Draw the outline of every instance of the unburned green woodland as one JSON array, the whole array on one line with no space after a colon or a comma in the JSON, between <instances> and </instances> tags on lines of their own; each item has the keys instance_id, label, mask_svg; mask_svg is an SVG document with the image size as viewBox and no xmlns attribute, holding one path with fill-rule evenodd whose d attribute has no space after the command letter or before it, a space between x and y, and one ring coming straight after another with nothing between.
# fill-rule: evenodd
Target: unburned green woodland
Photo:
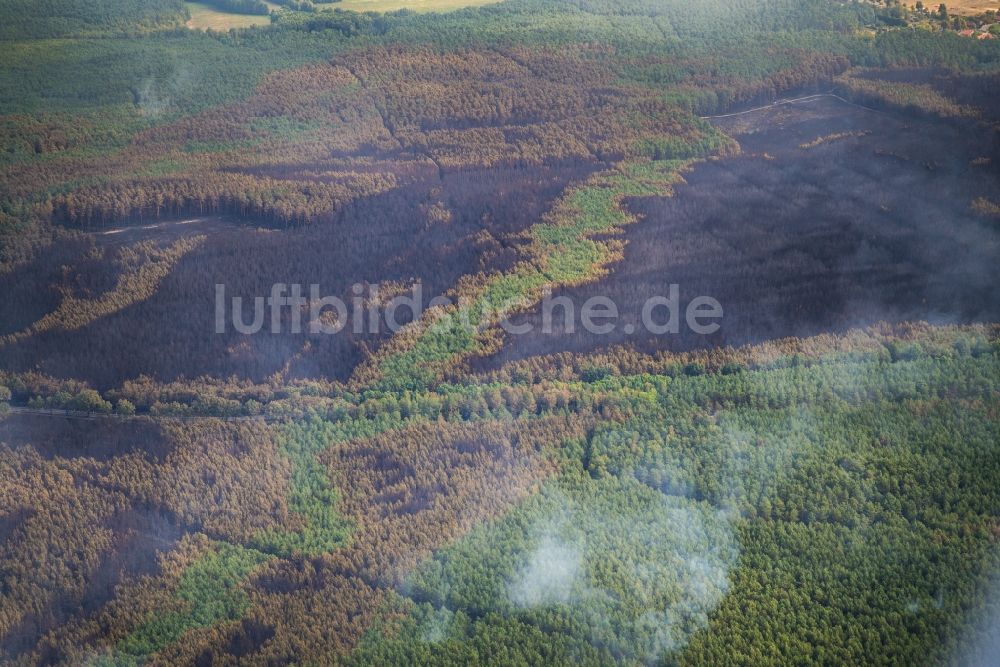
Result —
<instances>
[{"instance_id":1,"label":"unburned green woodland","mask_svg":"<svg viewBox=\"0 0 1000 667\"><path fill-rule=\"evenodd\" d=\"M862 161L889 165L865 192L826 192L889 214L878 188L906 183L907 169L980 183L1000 158L996 98L1000 41L964 39L939 21L908 21L897 4L807 0L674 1L516 0L446 13L352 13L330 4L284 3L268 27L218 33L186 30L183 2L0 1L0 494L0 662L17 665L802 664L992 664L1000 605L1000 338L993 301L956 313L924 312L895 322L863 321L826 333L651 351L624 345L560 348L490 366L482 361L518 345L499 328L507 312L533 312L545 292L607 284L629 259L630 232L645 224L634 203L682 199L701 166L780 158L744 148L769 129L736 131L712 118L787 97L830 92L848 107L970 137L934 161L864 149ZM335 338L212 335L213 285L225 282L235 294L262 294L276 282L318 283L344 296L355 283L403 288L419 281L457 304L428 311L397 333ZM971 193L951 187L956 242L988 249L996 243L995 188ZM916 240L902 233L891 248L899 275L954 267L955 256L926 267L907 254ZM800 142L800 151L832 151L872 133L840 127ZM756 188L754 202L782 206L813 184L786 183L783 189ZM647 268L667 273L691 249L680 244ZM830 258L807 265L821 279L848 281ZM920 299L886 280L886 300Z\"/></svg>"}]
</instances>

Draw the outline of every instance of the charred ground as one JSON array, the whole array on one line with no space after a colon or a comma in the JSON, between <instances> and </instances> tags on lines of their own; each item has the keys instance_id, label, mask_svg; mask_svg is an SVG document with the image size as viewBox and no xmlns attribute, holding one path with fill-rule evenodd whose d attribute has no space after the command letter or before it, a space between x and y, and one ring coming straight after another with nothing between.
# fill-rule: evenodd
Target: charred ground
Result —
<instances>
[{"instance_id":1,"label":"charred ground","mask_svg":"<svg viewBox=\"0 0 1000 667\"><path fill-rule=\"evenodd\" d=\"M675 196L638 198L628 204L641 221L627 228L625 258L602 283L553 292L553 297L569 296L578 307L594 295L611 297L623 316L614 334L595 337L578 326L575 335L543 335L540 310L513 320L515 324L531 323L534 333L511 339L504 351L482 364L492 368L514 359L566 350L580 353L625 342L645 351L662 350L680 351L845 330L874 323L925 320L938 323L987 322L1000 318L1000 297L995 288L1000 272L995 259L1000 251L1000 225L971 208L977 198L1000 199L996 151L991 130L937 119L915 118L896 111L870 111L829 97L713 121L742 144L742 156L699 163L685 174L686 185L677 186ZM668 295L671 283L681 286L681 306L703 294L721 301L726 312L718 333L707 337L690 333L659 336L643 332L639 319L643 303L652 296ZM629 323L637 327L631 337L621 329ZM555 309L553 321L560 326L563 310Z\"/></svg>"}]
</instances>

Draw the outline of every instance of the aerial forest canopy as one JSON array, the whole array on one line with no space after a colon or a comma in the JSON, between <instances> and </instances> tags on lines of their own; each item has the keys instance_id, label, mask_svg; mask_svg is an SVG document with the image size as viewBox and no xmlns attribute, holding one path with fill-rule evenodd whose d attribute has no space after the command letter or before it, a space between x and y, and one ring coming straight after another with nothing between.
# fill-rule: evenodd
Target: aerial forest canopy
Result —
<instances>
[{"instance_id":1,"label":"aerial forest canopy","mask_svg":"<svg viewBox=\"0 0 1000 667\"><path fill-rule=\"evenodd\" d=\"M19 665L329 664L666 664L995 664L1000 606L1000 317L1000 56L996 11L852 0L511 0L493 3L421 2L0 0L0 663ZM642 306L677 289L685 299L708 294L726 307L717 329L659 334L637 331ZM578 311L591 298L611 299L627 325L608 333L543 327L552 296ZM324 335L300 322L321 295L355 304L367 325ZM390 303L415 289L446 304L406 314L402 329L387 326ZM273 287L318 288L284 310L262 311ZM513 334L505 317L533 332ZM346 324L328 310L323 325Z\"/></svg>"}]
</instances>

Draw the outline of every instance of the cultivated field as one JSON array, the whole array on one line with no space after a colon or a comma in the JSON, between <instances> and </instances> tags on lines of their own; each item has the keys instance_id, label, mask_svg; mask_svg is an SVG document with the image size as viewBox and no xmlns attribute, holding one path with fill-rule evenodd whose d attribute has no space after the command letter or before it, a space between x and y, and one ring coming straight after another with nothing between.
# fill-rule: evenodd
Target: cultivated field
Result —
<instances>
[{"instance_id":1,"label":"cultivated field","mask_svg":"<svg viewBox=\"0 0 1000 667\"><path fill-rule=\"evenodd\" d=\"M333 6L342 10L385 12L407 9L420 12L447 11L490 4L494 4L498 0L343 0ZM192 18L186 24L189 29L227 31L234 28L245 28L253 26L264 26L270 24L270 17L264 16L239 14L222 11L202 2L185 2ZM280 5L267 2L268 6L273 10L280 9Z\"/></svg>"},{"instance_id":2,"label":"cultivated field","mask_svg":"<svg viewBox=\"0 0 1000 667\"><path fill-rule=\"evenodd\" d=\"M998 10L1000 4L994 0L956 0L954 1L945 3L950 13L955 14L979 14L989 10ZM937 7L936 3L927 3L931 7Z\"/></svg>"},{"instance_id":3,"label":"cultivated field","mask_svg":"<svg viewBox=\"0 0 1000 667\"><path fill-rule=\"evenodd\" d=\"M264 26L270 24L270 16L236 14L220 11L206 4L198 2L185 2L192 18L186 24L189 29L227 31L234 28L245 28L253 26ZM268 3L272 10L280 6Z\"/></svg>"},{"instance_id":4,"label":"cultivated field","mask_svg":"<svg viewBox=\"0 0 1000 667\"><path fill-rule=\"evenodd\" d=\"M494 4L499 0L343 0L334 6L345 10L385 12L407 9L415 11L447 11L490 4Z\"/></svg>"}]
</instances>

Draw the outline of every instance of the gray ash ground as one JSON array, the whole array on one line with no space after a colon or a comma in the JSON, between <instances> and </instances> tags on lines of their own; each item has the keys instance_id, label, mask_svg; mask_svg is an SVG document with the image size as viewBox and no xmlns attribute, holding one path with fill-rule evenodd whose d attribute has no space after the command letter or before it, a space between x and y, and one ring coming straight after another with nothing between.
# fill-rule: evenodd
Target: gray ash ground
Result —
<instances>
[{"instance_id":1,"label":"gray ash ground","mask_svg":"<svg viewBox=\"0 0 1000 667\"><path fill-rule=\"evenodd\" d=\"M251 221L213 218L150 222L113 230L102 230L60 243L15 274L0 277L0 326L0 335L21 331L59 306L67 285L84 295L99 295L113 288L119 278L113 259L119 248L146 241L165 246L183 236L205 235L207 241L179 261L151 298L72 332L48 331L0 349L0 369L19 371L35 370L52 376L80 378L103 390L144 374L161 382L205 376L246 379L261 382L281 371L289 378L346 379L369 350L378 348L392 333L385 325L376 333L355 335L350 326L338 335L291 335L289 324L273 335L266 326L257 336L243 336L229 326L226 335L215 334L215 285L224 284L230 297L242 296L247 304L269 293L274 283L320 285L320 294L336 296L351 304L352 285L422 282L427 300L453 287L464 274L507 270L518 258L518 234L537 221L569 183L584 179L603 165L582 163L540 167L490 169L450 174L401 188L348 205L336 222L283 230L256 228ZM446 220L432 220L428 211L436 207L448 213ZM105 251L96 258L92 244ZM248 307L245 322L254 319Z\"/></svg>"},{"instance_id":2,"label":"gray ash ground","mask_svg":"<svg viewBox=\"0 0 1000 667\"><path fill-rule=\"evenodd\" d=\"M641 219L627 230L625 258L605 281L553 294L572 297L578 308L591 296L608 296L623 314L613 334L598 336L580 330L572 334L542 334L540 309L516 319L533 325L533 334L511 337L499 353L476 364L481 368L495 368L508 361L563 351L582 352L629 343L642 350L687 350L841 331L878 322L925 320L936 323L1000 321L1000 220L977 217L970 204L981 196L1000 203L999 157L993 134L986 129L866 110L829 98L714 121L740 142L744 153L738 158L708 161L693 168L672 198L639 198L628 205ZM680 284L682 305L700 294L718 298L726 312L716 335L652 335L638 326L642 305L650 296L667 295L670 284ZM638 328L632 336L624 332L628 323Z\"/></svg>"}]
</instances>

